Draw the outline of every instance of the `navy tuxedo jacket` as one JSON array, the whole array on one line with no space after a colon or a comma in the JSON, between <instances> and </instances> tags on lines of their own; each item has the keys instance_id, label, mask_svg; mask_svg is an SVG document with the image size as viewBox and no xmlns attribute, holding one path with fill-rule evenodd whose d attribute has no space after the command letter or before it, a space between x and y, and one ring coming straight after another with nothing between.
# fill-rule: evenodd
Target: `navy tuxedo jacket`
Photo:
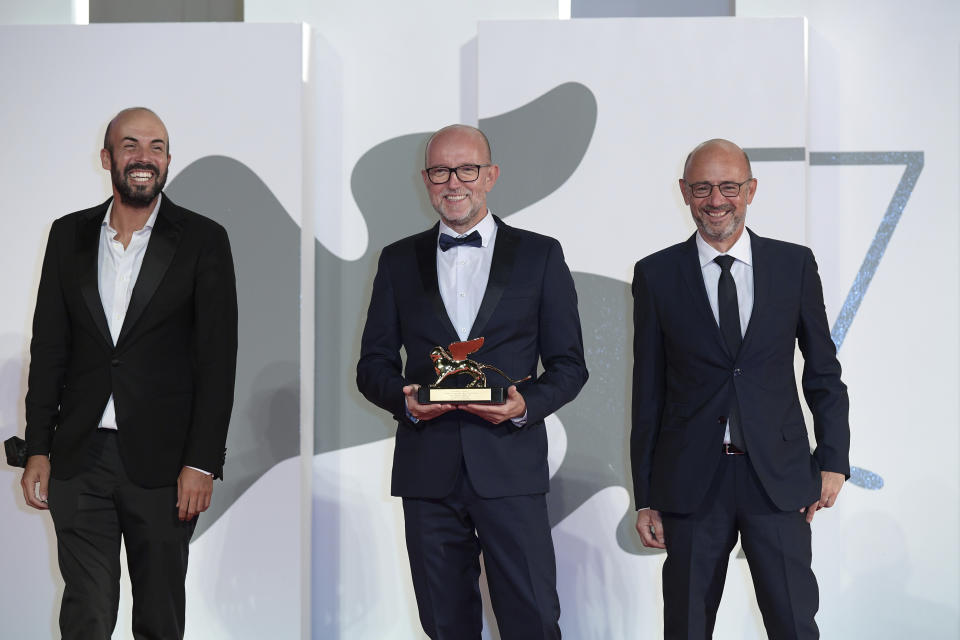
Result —
<instances>
[{"instance_id":1,"label":"navy tuxedo jacket","mask_svg":"<svg viewBox=\"0 0 960 640\"><path fill-rule=\"evenodd\" d=\"M53 222L44 258L34 318L26 409L27 455L50 455L52 475L67 480L82 469L90 437L96 431L110 394L114 395L120 451L127 474L138 486L153 487L175 484L184 464L222 475L226 436L233 400L237 345L237 305L233 262L227 234L221 225L180 207L164 195L116 345L112 341L98 288L98 253L101 225L110 201L63 217Z\"/></svg>"},{"instance_id":2,"label":"navy tuxedo jacket","mask_svg":"<svg viewBox=\"0 0 960 640\"><path fill-rule=\"evenodd\" d=\"M429 353L432 348L460 341L448 316L439 291L436 261L438 226L387 246L381 253L366 324L363 331L357 373L358 388L367 399L391 413L398 422L392 479L392 495L440 499L452 491L463 460L476 491L485 498L544 493L548 490L547 445L544 418L575 397L587 379L575 287L557 240L511 227L495 218L498 226L488 284L469 338L485 337L483 348L469 357L497 367L513 378L533 377L517 386L526 403L528 415L525 427L517 428L510 420L495 426L466 411L454 410L432 420L414 423L407 418L402 387L413 382L425 386L437 379ZM489 384L509 386L494 373L488 373ZM400 348L406 352L406 365L401 361ZM538 359L544 369L538 376Z\"/></svg>"},{"instance_id":3,"label":"navy tuxedo jacket","mask_svg":"<svg viewBox=\"0 0 960 640\"><path fill-rule=\"evenodd\" d=\"M691 513L699 507L719 462L726 421L733 397L737 401L748 456L766 492L780 510L795 510L820 498L820 470L849 474L848 398L825 314L821 284L812 252L804 246L759 237L749 231L753 255L754 303L751 318L738 353L730 355L708 302L694 237L642 259L636 264L633 283L635 325L631 456L636 506L677 513ZM795 346L799 344L804 360L802 388L813 417L817 448L811 454L794 373Z\"/></svg>"}]
</instances>

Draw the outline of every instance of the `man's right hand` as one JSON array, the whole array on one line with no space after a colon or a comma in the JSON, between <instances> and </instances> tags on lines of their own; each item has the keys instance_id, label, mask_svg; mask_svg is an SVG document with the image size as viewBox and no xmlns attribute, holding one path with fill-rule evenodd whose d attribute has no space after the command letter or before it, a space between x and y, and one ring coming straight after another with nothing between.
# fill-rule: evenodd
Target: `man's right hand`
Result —
<instances>
[{"instance_id":1,"label":"man's right hand","mask_svg":"<svg viewBox=\"0 0 960 640\"><path fill-rule=\"evenodd\" d=\"M644 546L653 548L666 549L662 520L659 511L647 508L638 511L638 515L636 528L641 537Z\"/></svg>"},{"instance_id":2,"label":"man's right hand","mask_svg":"<svg viewBox=\"0 0 960 640\"><path fill-rule=\"evenodd\" d=\"M44 455L33 455L28 458L22 478L21 483L26 503L34 508L44 510L49 508L47 504L48 486L50 475L50 465L48 457ZM39 484L39 492L35 485Z\"/></svg>"},{"instance_id":3,"label":"man's right hand","mask_svg":"<svg viewBox=\"0 0 960 640\"><path fill-rule=\"evenodd\" d=\"M446 403L438 404L421 404L418 402L417 395L420 385L413 384L404 386L402 390L405 396L406 407L409 413L418 420L429 420L435 418L456 408L455 405Z\"/></svg>"}]
</instances>

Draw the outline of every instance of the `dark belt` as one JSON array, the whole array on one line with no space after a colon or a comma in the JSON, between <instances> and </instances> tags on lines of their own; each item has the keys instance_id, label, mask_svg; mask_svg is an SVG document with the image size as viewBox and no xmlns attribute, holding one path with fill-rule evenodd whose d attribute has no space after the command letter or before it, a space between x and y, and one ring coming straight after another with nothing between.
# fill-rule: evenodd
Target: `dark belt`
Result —
<instances>
[{"instance_id":1,"label":"dark belt","mask_svg":"<svg viewBox=\"0 0 960 640\"><path fill-rule=\"evenodd\" d=\"M745 455L746 452L732 444L724 443L722 449L723 453L727 455Z\"/></svg>"}]
</instances>

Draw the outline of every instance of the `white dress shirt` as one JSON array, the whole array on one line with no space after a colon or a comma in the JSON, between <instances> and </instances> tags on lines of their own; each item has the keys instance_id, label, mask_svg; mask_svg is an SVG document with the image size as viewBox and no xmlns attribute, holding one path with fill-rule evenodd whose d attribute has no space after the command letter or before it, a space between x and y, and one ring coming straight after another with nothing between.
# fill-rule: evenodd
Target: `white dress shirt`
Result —
<instances>
[{"instance_id":1,"label":"white dress shirt","mask_svg":"<svg viewBox=\"0 0 960 640\"><path fill-rule=\"evenodd\" d=\"M486 215L473 227L462 234L456 233L441 220L438 233L458 237L462 237L476 231L481 235L481 247L463 246L454 246L444 252L437 246L437 269L439 290L448 315L461 341L467 340L478 313L487 287L498 226L489 210ZM525 426L527 419L527 412L521 416L510 419L517 428Z\"/></svg>"},{"instance_id":2,"label":"white dress shirt","mask_svg":"<svg viewBox=\"0 0 960 640\"><path fill-rule=\"evenodd\" d=\"M754 283L752 261L752 251L749 234L745 229L740 237L726 254L722 254L704 240L698 231L696 241L703 280L711 309L719 327L718 284L722 269L713 259L720 255L729 255L736 258L730 269L736 288L740 321L740 331L742 337L751 319L754 297ZM730 429L728 420L725 430L724 443L730 444Z\"/></svg>"},{"instance_id":3,"label":"white dress shirt","mask_svg":"<svg viewBox=\"0 0 960 640\"><path fill-rule=\"evenodd\" d=\"M162 195L160 195L155 206L142 229L134 231L126 249L117 238L118 233L111 225L112 201L108 207L101 226L98 254L98 286L102 306L106 316L113 344L116 345L143 261L152 231L158 215ZM110 395L98 428L118 430L113 394ZM189 467L211 476L210 472L194 467Z\"/></svg>"},{"instance_id":4,"label":"white dress shirt","mask_svg":"<svg viewBox=\"0 0 960 640\"><path fill-rule=\"evenodd\" d=\"M158 213L161 195L143 228L133 233L130 241L126 249L117 238L118 233L111 225L112 201L108 208L101 226L98 254L98 287L103 308L114 345L118 339L132 294ZM117 422L113 396L111 395L104 410L99 427L103 429L117 429Z\"/></svg>"},{"instance_id":5,"label":"white dress shirt","mask_svg":"<svg viewBox=\"0 0 960 640\"><path fill-rule=\"evenodd\" d=\"M487 286L497 231L497 226L489 210L486 216L465 234L458 234L449 228L441 219L439 233L457 237L467 235L475 230L479 232L481 239L481 247L463 246L455 246L445 251L437 249L437 269L439 290L449 317L461 341L466 341L478 313Z\"/></svg>"}]
</instances>

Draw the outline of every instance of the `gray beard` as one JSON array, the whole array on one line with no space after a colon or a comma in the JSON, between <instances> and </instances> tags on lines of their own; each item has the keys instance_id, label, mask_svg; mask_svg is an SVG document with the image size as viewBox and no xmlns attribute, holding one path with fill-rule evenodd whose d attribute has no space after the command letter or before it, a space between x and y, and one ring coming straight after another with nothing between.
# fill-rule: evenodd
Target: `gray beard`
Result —
<instances>
[{"instance_id":1,"label":"gray beard","mask_svg":"<svg viewBox=\"0 0 960 640\"><path fill-rule=\"evenodd\" d=\"M697 216L692 216L697 227L706 236L718 241L724 241L733 236L742 225L744 218L732 211L732 218L729 225L721 231L720 235L714 235L711 228Z\"/></svg>"}]
</instances>

